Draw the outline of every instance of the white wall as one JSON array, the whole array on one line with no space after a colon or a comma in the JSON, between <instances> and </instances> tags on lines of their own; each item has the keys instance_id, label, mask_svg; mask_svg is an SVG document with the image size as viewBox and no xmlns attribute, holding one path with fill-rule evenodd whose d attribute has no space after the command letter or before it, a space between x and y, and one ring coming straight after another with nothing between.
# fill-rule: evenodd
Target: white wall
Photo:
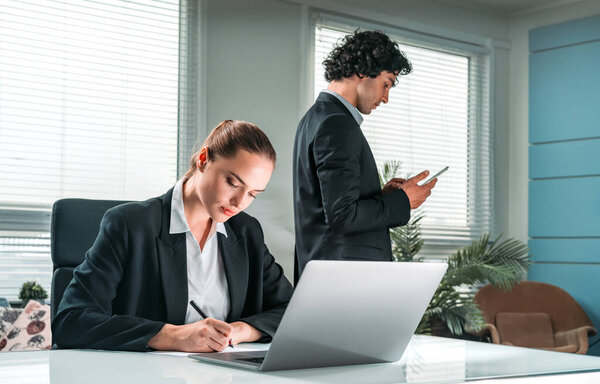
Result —
<instances>
[{"instance_id":1,"label":"white wall","mask_svg":"<svg viewBox=\"0 0 600 384\"><path fill-rule=\"evenodd\" d=\"M496 13L488 13L441 2L426 0L343 0L330 2L343 3L345 7L336 7L341 12L352 12L352 8L356 8L364 18L376 18L401 26L418 29L425 29L421 32L437 33L439 29L446 29L448 33L456 36L461 33L484 38L490 38L502 41L507 40L508 29L507 18ZM319 0L313 3L321 7L330 1ZM306 3L309 0L300 0Z\"/></svg>"},{"instance_id":2,"label":"white wall","mask_svg":"<svg viewBox=\"0 0 600 384\"><path fill-rule=\"evenodd\" d=\"M317 7L346 16L361 18L371 22L381 22L394 27L489 45L495 50L493 88L495 139L496 173L495 182L497 189L496 204L500 212L498 223L501 232L507 232L509 174L508 169L508 81L509 45L503 42L508 41L508 21L506 17L488 14L426 0L415 1L349 0L342 1L317 0L206 0L204 8L204 37L205 45L203 61L206 107L206 128L210 129L223 119L230 118L247 120L258 124L271 139L278 154L278 164L267 190L248 211L259 219L265 231L267 245L285 270L288 277L293 277L293 252L294 248L292 192L292 149L297 123L311 102L309 71L309 49L310 27L309 10Z\"/></svg>"},{"instance_id":3,"label":"white wall","mask_svg":"<svg viewBox=\"0 0 600 384\"><path fill-rule=\"evenodd\" d=\"M265 193L259 196L247 212L259 219L265 232L266 242L273 254L284 268L288 277L293 277L293 221L291 185L293 135L299 115L300 28L300 6L273 0L247 1L214 0L207 3L206 59L207 125L210 130L222 119L238 119L253 122L266 132L275 147L278 157L275 171Z\"/></svg>"},{"instance_id":4,"label":"white wall","mask_svg":"<svg viewBox=\"0 0 600 384\"><path fill-rule=\"evenodd\" d=\"M512 17L509 21L509 34L512 45L510 58L509 123L509 176L510 182L508 186L509 202L508 235L526 241L528 236L528 134L529 130L528 117L529 54L528 42L529 30L540 27L596 15L600 15L600 1L594 0L589 0ZM565 70L570 71L577 70L575 62L573 67ZM566 196L565 202L569 200Z\"/></svg>"}]
</instances>

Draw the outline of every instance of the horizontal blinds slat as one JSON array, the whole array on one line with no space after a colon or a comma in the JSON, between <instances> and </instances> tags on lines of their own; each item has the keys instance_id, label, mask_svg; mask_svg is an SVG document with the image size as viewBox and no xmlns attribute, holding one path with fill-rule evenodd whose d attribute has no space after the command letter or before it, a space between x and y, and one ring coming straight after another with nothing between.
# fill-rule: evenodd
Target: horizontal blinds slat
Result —
<instances>
[{"instance_id":1,"label":"horizontal blinds slat","mask_svg":"<svg viewBox=\"0 0 600 384\"><path fill-rule=\"evenodd\" d=\"M133 143L128 142L127 145L144 144L150 144L160 145L157 139L163 140L163 142L176 139L173 135L174 130L176 133L176 126L165 126L160 130L154 128L142 129L141 122L124 127L96 124L85 121L80 121L76 129L74 120L72 127L66 126L61 129L68 138L61 138L51 132L39 130L37 125L30 128L15 123L8 126L3 127L6 139L5 143L10 143L11 138L21 139L30 135L37 135L32 139L34 144L37 140L43 143L53 142L60 143L85 144L90 144L90 139L112 141L112 145L116 147L122 145L114 142L115 138L122 138L131 135L134 140ZM97 129L102 127L103 131ZM45 125L40 124L40 128ZM72 149L76 150L76 146ZM174 125L172 121L169 122Z\"/></svg>"},{"instance_id":2,"label":"horizontal blinds slat","mask_svg":"<svg viewBox=\"0 0 600 384\"><path fill-rule=\"evenodd\" d=\"M387 160L399 160L401 164L400 174L404 177L414 175L424 169L434 172L449 164L450 170L441 177L432 195L423 206L423 237L426 241L423 254L449 254L460 245L466 245L473 239L490 230L491 216L489 142L488 74L485 59L471 52L459 52L455 49L447 50L443 47L427 48L403 43L401 36L391 37L397 39L402 50L413 64L413 72L407 76L401 76L397 85L390 92L389 102L365 117L362 128L379 167ZM340 39L355 29L351 24L346 28L332 28L325 23L315 25L315 96L328 85L324 78L322 62Z\"/></svg>"},{"instance_id":3,"label":"horizontal blinds slat","mask_svg":"<svg viewBox=\"0 0 600 384\"><path fill-rule=\"evenodd\" d=\"M87 41L81 37L94 37L101 41L105 41L109 38L116 39L115 44L107 45L103 45L103 49L120 48L128 48L128 46L120 43L123 41L121 37L127 37L131 40L144 46L161 47L173 50L169 43L177 40L177 36L173 30L156 28L150 31L138 30L136 34L130 32L136 30L130 25L111 25L105 24L105 28L94 28L84 23L94 23L94 21L88 18L85 22L78 26L73 24L55 23L42 27L32 21L42 22L47 22L53 19L36 19L25 18L21 19L17 17L10 19L5 18L0 19L7 28L13 28L17 27L26 28L31 35L43 33L42 37L34 40L33 36L25 35L18 35L7 33L6 36L28 40L32 43L37 42L37 43L46 42L52 46L54 43L50 36L60 36L67 33L76 35L69 39L69 45L76 45L78 43ZM91 32L102 33L104 36L94 36ZM150 45L148 41L153 41L157 45ZM100 24L92 24L97 26Z\"/></svg>"},{"instance_id":4,"label":"horizontal blinds slat","mask_svg":"<svg viewBox=\"0 0 600 384\"><path fill-rule=\"evenodd\" d=\"M13 208L5 206L1 206L0 211L2 218L0 221L0 234L7 231L29 231L33 230L42 232L49 231L50 227L50 215L51 213L49 207L34 209L22 209L18 207ZM22 236L22 233L16 233L16 235Z\"/></svg>"},{"instance_id":5,"label":"horizontal blinds slat","mask_svg":"<svg viewBox=\"0 0 600 384\"><path fill-rule=\"evenodd\" d=\"M151 77L154 82L142 81L137 81L131 76L123 76L119 77L109 76L101 76L97 73L94 78L90 78L88 73L79 74L74 71L69 71L69 92L73 89L80 91L89 89L92 86L102 89L117 86L122 86L125 79L129 85L133 85L136 87L126 90L129 92L151 91L172 92L177 92L177 87L172 84L172 73L170 77L160 78L155 76ZM17 71L13 71L7 70L3 72L7 81L12 81L14 89L15 95L23 94L27 95L29 91L39 92L38 88L44 88L50 91L54 89L58 85L63 86L66 80L62 75L58 76L52 76L57 73L51 69L51 64L36 68L31 71L25 74L24 68L32 68L24 65ZM35 79L35 86L34 88L23 81ZM6 64L0 58L0 65ZM54 100L48 100L49 104Z\"/></svg>"},{"instance_id":6,"label":"horizontal blinds slat","mask_svg":"<svg viewBox=\"0 0 600 384\"><path fill-rule=\"evenodd\" d=\"M164 73L164 71L158 71L153 67L143 71L139 71L139 68L133 68L121 66L98 66L97 63L79 62L77 68L71 68L67 70L63 64L58 64L52 67L54 63L50 62L42 68L40 63L38 68L33 64L24 64L29 58L25 57L18 60L23 63L18 71L24 76L31 76L34 78L41 76L45 79L39 83L39 89L47 91L57 91L52 87L58 84L63 86L68 91L72 87L81 86L81 77L92 76L90 84L94 84L94 80L98 81L109 80L122 86L124 81L127 80L127 86L131 87L136 85L142 89L148 85L150 80L153 88L165 87L164 90L169 90L173 86L171 82L177 73L174 72ZM3 70L3 77L8 81L13 79L7 75L16 70L17 62L9 62L6 57L0 61L0 66L9 69ZM27 90L32 88L32 84L14 81L13 87L23 93ZM173 57L170 61L172 65L175 60ZM52 83L53 77L61 82L56 81ZM44 59L41 57L36 55L36 59ZM87 68L80 64L88 64ZM44 71L50 71L47 73L41 73ZM127 87L122 91L128 91ZM166 75L161 77L157 75Z\"/></svg>"},{"instance_id":7,"label":"horizontal blinds slat","mask_svg":"<svg viewBox=\"0 0 600 384\"><path fill-rule=\"evenodd\" d=\"M173 9L157 7L157 2L148 2L149 9L144 9L144 3L136 3L121 1L80 1L76 0L66 1L58 1L46 2L43 8L39 8L39 2L21 0L17 2L8 2L5 4L13 9L27 10L39 14L50 14L54 12L64 12L75 17L89 15L97 15L108 18L110 20L126 20L134 18L139 15L142 18L136 22L141 23L145 23L149 25L153 23L176 23L178 14L178 1L171 2ZM128 7L122 6L125 4L131 5ZM135 4L138 7L130 7Z\"/></svg>"}]
</instances>

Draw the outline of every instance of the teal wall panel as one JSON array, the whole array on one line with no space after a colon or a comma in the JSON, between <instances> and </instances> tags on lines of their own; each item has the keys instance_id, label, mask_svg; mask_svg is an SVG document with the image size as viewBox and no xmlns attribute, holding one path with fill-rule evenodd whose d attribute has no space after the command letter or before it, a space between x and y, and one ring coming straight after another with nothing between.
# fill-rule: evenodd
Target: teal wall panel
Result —
<instances>
[{"instance_id":1,"label":"teal wall panel","mask_svg":"<svg viewBox=\"0 0 600 384\"><path fill-rule=\"evenodd\" d=\"M533 145L529 147L529 177L533 179L539 178L558 177L581 176L589 176L593 175L600 176L600 139L590 140L554 143L539 145Z\"/></svg>"},{"instance_id":2,"label":"teal wall panel","mask_svg":"<svg viewBox=\"0 0 600 384\"><path fill-rule=\"evenodd\" d=\"M600 61L600 41L530 54L530 87L529 92L530 134L530 142L534 143L595 137L600 137L600 72L598 68Z\"/></svg>"},{"instance_id":3,"label":"teal wall panel","mask_svg":"<svg viewBox=\"0 0 600 384\"><path fill-rule=\"evenodd\" d=\"M598 292L600 292L600 265L588 264L536 264L531 267L528 278L533 281L539 281L558 286L566 291L577 301L587 314L596 329L600 331L600 302L598 299ZM600 342L589 354L600 355ZM598 336L595 336L592 341L598 340Z\"/></svg>"},{"instance_id":4,"label":"teal wall panel","mask_svg":"<svg viewBox=\"0 0 600 384\"><path fill-rule=\"evenodd\" d=\"M530 51L535 51L553 48L600 39L600 15L588 18L580 19L575 21L552 25L539 28L530 31L529 36L529 47Z\"/></svg>"},{"instance_id":5,"label":"teal wall panel","mask_svg":"<svg viewBox=\"0 0 600 384\"><path fill-rule=\"evenodd\" d=\"M552 179L546 180L534 180L529 182L529 237L600 237L600 177L584 177L582 178Z\"/></svg>"},{"instance_id":6,"label":"teal wall panel","mask_svg":"<svg viewBox=\"0 0 600 384\"><path fill-rule=\"evenodd\" d=\"M546 282L563 288L577 300L592 319L596 328L600 328L600 69L600 16L530 30L529 93L529 238L533 263L527 279ZM600 342L587 353L600 356Z\"/></svg>"},{"instance_id":7,"label":"teal wall panel","mask_svg":"<svg viewBox=\"0 0 600 384\"><path fill-rule=\"evenodd\" d=\"M589 239L559 238L555 238L545 239L536 238L529 240L530 253L533 261L546 262L563 262L586 263L600 263L600 239L596 238Z\"/></svg>"}]
</instances>

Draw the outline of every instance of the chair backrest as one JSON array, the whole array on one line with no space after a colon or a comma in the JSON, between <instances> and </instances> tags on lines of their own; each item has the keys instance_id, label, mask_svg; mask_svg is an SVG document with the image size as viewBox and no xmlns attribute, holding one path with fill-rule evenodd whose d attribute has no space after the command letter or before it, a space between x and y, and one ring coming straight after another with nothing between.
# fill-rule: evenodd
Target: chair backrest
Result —
<instances>
[{"instance_id":1,"label":"chair backrest","mask_svg":"<svg viewBox=\"0 0 600 384\"><path fill-rule=\"evenodd\" d=\"M112 207L125 203L127 201L75 199L62 199L55 202L52 209L51 230L51 253L53 264L53 271L51 295L51 319L53 319L64 292L73 277L73 269L83 261L86 252L91 247L97 236L101 220L105 212Z\"/></svg>"},{"instance_id":2,"label":"chair backrest","mask_svg":"<svg viewBox=\"0 0 600 384\"><path fill-rule=\"evenodd\" d=\"M555 333L587 325L594 326L589 318L577 302L564 290L556 286L540 282L524 281L515 286L511 291L505 292L490 285L484 287L476 294L475 299L483 313L486 322L496 325L496 315L501 312L516 313L526 313L541 312L546 313L550 316Z\"/></svg>"}]
</instances>

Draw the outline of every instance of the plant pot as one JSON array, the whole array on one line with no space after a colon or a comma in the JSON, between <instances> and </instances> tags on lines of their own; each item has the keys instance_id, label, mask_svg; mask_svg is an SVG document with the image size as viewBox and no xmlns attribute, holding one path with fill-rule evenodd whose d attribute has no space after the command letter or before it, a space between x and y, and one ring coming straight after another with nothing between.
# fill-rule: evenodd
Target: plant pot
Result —
<instances>
[{"instance_id":1,"label":"plant pot","mask_svg":"<svg viewBox=\"0 0 600 384\"><path fill-rule=\"evenodd\" d=\"M480 336L474 335L465 331L459 336L452 333L447 326L440 318L436 317L432 317L430 321L431 323L431 335L435 336L467 340L474 341L479 341L488 342L484 338Z\"/></svg>"},{"instance_id":2,"label":"plant pot","mask_svg":"<svg viewBox=\"0 0 600 384\"><path fill-rule=\"evenodd\" d=\"M438 317L432 317L430 321L431 325L431 335L440 337L459 338L459 336L457 336L451 333L445 322L444 322Z\"/></svg>"}]
</instances>

